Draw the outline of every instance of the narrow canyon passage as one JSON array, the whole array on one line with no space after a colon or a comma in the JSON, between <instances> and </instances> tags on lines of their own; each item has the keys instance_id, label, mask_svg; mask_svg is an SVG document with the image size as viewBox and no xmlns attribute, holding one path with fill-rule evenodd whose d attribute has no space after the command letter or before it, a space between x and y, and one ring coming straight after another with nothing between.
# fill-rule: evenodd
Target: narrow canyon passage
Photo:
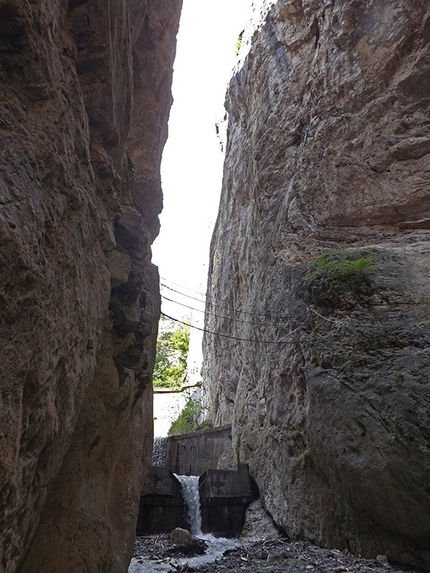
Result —
<instances>
[{"instance_id":1,"label":"narrow canyon passage","mask_svg":"<svg viewBox=\"0 0 430 573\"><path fill-rule=\"evenodd\" d=\"M430 478L429 402L430 348L427 324L429 249L429 99L427 91L416 86L429 84L429 9L423 1L355 2L277 1L260 3L241 37L240 55L226 94L227 140L220 205L211 244L203 340L203 390L209 407L208 418L214 427L232 424L232 453L228 463L247 463L266 509L287 537L374 558L385 554L389 562L427 570L430 563L430 499L427 484Z\"/></svg>"},{"instance_id":2,"label":"narrow canyon passage","mask_svg":"<svg viewBox=\"0 0 430 573\"><path fill-rule=\"evenodd\" d=\"M233 38L234 64L224 102L209 123L222 172L217 190L199 136L187 144L183 133L204 122L201 116L215 71L209 59L209 27L219 56L239 0L225 1L223 11L207 23L207 14L222 3L184 0L184 8L198 15L200 40L189 45L187 76L176 166L162 173L167 188L163 199L161 161L167 137L182 0L0 0L0 573L125 573L135 552L130 571L262 571L356 572L430 570L430 8L427 0L258 0ZM157 366L156 346L161 313L202 333L202 368L194 371L201 397L188 405L197 416L189 433L169 436L168 455L153 465L153 385ZM189 528L177 474L198 476L203 534L236 537L227 554L199 568L170 544L168 534L177 527ZM163 202L166 216L160 226L169 229L168 208L179 223L166 249L166 259L188 278L200 247L209 251L198 286L162 272L155 263ZM183 218L178 210L192 182L198 192ZM213 237L208 237L207 205L216 198ZM183 320L187 307L198 304L199 324ZM188 288L180 300L165 292L175 284ZM270 518L274 531L257 529ZM167 312L165 304L174 304L177 314ZM179 384L186 384L186 374L181 370ZM156 535L147 531L158 520Z\"/></svg>"}]
</instances>

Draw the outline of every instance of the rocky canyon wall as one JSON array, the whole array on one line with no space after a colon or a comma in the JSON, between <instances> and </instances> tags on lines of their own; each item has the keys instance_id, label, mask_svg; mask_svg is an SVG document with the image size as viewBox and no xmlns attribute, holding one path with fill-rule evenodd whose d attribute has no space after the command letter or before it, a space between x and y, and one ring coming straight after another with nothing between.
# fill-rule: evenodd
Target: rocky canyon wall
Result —
<instances>
[{"instance_id":1,"label":"rocky canyon wall","mask_svg":"<svg viewBox=\"0 0 430 573\"><path fill-rule=\"evenodd\" d=\"M205 383L215 424L233 423L233 443L239 461L249 463L266 508L287 535L373 557L385 553L391 561L430 568L430 334L429 326L430 268L430 8L425 0L281 0L262 3L262 18L255 20L247 52L232 79L227 93L228 135L220 208L211 246L204 356Z\"/></svg>"},{"instance_id":2,"label":"rocky canyon wall","mask_svg":"<svg viewBox=\"0 0 430 573\"><path fill-rule=\"evenodd\" d=\"M162 203L159 168L171 99L170 87L181 0L1 0L0 5L0 341L0 571L5 572L125 572L132 553L140 490L149 467L152 444L152 398L151 377L159 309L158 273L151 263L150 245L158 231L158 217Z\"/></svg>"}]
</instances>

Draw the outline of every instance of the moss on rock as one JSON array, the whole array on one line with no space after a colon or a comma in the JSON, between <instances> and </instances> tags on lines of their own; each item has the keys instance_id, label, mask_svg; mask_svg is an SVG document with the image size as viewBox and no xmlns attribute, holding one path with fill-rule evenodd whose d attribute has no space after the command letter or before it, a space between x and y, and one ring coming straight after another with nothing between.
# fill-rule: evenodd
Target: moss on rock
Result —
<instances>
[{"instance_id":1,"label":"moss on rock","mask_svg":"<svg viewBox=\"0 0 430 573\"><path fill-rule=\"evenodd\" d=\"M353 251L329 251L311 263L304 277L303 282L306 300L321 307L348 309L360 304L365 305L369 303L369 299L373 292L371 276L372 267L377 262L375 257L362 257L363 252Z\"/></svg>"}]
</instances>

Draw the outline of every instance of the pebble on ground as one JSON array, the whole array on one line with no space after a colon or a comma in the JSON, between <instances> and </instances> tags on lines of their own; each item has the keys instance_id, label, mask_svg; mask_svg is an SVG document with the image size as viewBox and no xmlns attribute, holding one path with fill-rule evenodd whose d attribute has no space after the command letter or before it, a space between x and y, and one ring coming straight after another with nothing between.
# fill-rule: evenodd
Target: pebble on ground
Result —
<instances>
[{"instance_id":1,"label":"pebble on ground","mask_svg":"<svg viewBox=\"0 0 430 573\"><path fill-rule=\"evenodd\" d=\"M404 569L390 565L386 557L381 555L375 560L352 555L344 551L319 548L303 542L291 542L282 536L255 542L243 542L239 547L225 552L223 556L214 562L197 567L184 563L179 564L176 560L179 556L170 542L168 533L137 537L134 557L138 560L150 559L170 564L172 573L218 573L230 571L240 571L246 573L383 573L412 573L412 569Z\"/></svg>"}]
</instances>

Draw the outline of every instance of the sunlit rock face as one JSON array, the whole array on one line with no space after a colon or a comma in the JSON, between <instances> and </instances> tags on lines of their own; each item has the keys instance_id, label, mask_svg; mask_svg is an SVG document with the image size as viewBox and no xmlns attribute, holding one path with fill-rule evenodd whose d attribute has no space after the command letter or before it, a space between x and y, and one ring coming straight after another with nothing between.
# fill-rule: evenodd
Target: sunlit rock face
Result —
<instances>
[{"instance_id":1,"label":"sunlit rock face","mask_svg":"<svg viewBox=\"0 0 430 573\"><path fill-rule=\"evenodd\" d=\"M255 26L247 54L231 81L227 95L228 137L220 210L211 246L206 329L205 344L205 382L215 424L233 423L233 439L238 459L249 464L267 510L290 536L371 556L386 554L392 561L430 567L430 384L429 380L430 160L429 87L430 77L430 11L425 0L359 0L352 2L309 0L264 2L265 18ZM323 260L317 257L330 250L336 251Z\"/></svg>"},{"instance_id":2,"label":"sunlit rock face","mask_svg":"<svg viewBox=\"0 0 430 573\"><path fill-rule=\"evenodd\" d=\"M132 552L140 489L149 466L152 441L152 392L150 383L159 309L158 276L150 261L150 245L158 230L158 214L162 207L159 165L167 130L172 69L181 1L155 0L71 0L67 2L10 0L0 4L0 366L0 568L2 572L125 572Z\"/></svg>"}]
</instances>

